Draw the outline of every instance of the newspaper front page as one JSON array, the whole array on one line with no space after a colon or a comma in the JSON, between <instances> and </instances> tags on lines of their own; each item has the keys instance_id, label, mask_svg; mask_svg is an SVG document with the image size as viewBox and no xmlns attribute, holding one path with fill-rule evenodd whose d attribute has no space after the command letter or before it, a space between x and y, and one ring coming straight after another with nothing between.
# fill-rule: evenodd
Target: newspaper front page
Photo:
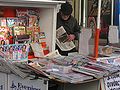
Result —
<instances>
[{"instance_id":1,"label":"newspaper front page","mask_svg":"<svg viewBox=\"0 0 120 90\"><path fill-rule=\"evenodd\" d=\"M61 27L57 29L56 34L56 43L61 50L64 51L68 51L73 49L74 47L75 49L75 43L74 45L73 41L68 41L68 35L65 30L63 26L61 26Z\"/></svg>"}]
</instances>

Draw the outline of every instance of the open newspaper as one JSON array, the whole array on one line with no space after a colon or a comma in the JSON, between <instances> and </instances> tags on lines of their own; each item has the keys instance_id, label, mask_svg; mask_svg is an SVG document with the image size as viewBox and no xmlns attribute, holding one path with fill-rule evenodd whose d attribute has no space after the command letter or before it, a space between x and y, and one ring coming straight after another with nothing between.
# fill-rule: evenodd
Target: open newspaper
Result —
<instances>
[{"instance_id":1,"label":"open newspaper","mask_svg":"<svg viewBox=\"0 0 120 90\"><path fill-rule=\"evenodd\" d=\"M68 37L68 35L65 30L63 26L61 26L61 27L57 29L56 34L56 43L61 50L64 51L73 50L71 49L75 48L75 46L73 42L74 41L68 41L67 35Z\"/></svg>"}]
</instances>

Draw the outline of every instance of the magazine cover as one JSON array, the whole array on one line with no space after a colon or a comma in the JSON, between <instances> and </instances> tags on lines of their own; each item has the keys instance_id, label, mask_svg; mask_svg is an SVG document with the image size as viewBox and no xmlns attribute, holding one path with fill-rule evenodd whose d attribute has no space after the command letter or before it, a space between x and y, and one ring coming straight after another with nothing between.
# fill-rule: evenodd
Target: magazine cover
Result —
<instances>
[{"instance_id":1,"label":"magazine cover","mask_svg":"<svg viewBox=\"0 0 120 90\"><path fill-rule=\"evenodd\" d=\"M0 40L5 40L7 32L9 31L9 28L8 27L4 27L0 26Z\"/></svg>"},{"instance_id":2,"label":"magazine cover","mask_svg":"<svg viewBox=\"0 0 120 90\"><path fill-rule=\"evenodd\" d=\"M0 18L0 26L6 27L7 23L6 25L6 18Z\"/></svg>"},{"instance_id":3,"label":"magazine cover","mask_svg":"<svg viewBox=\"0 0 120 90\"><path fill-rule=\"evenodd\" d=\"M28 26L29 19L28 14L28 9L26 8L17 8L16 11L16 15L18 18L18 25L21 26Z\"/></svg>"},{"instance_id":4,"label":"magazine cover","mask_svg":"<svg viewBox=\"0 0 120 90\"><path fill-rule=\"evenodd\" d=\"M20 16L22 17L18 17L18 26L28 26L28 19L30 19L26 16Z\"/></svg>"},{"instance_id":5,"label":"magazine cover","mask_svg":"<svg viewBox=\"0 0 120 90\"><path fill-rule=\"evenodd\" d=\"M10 27L17 26L18 25L17 22L18 19L16 18L7 18L7 26Z\"/></svg>"},{"instance_id":6,"label":"magazine cover","mask_svg":"<svg viewBox=\"0 0 120 90\"><path fill-rule=\"evenodd\" d=\"M46 41L46 37L45 32L40 32L39 35L39 41L42 46L42 48L46 48L47 44Z\"/></svg>"},{"instance_id":7,"label":"magazine cover","mask_svg":"<svg viewBox=\"0 0 120 90\"><path fill-rule=\"evenodd\" d=\"M26 27L26 34L28 35L32 35L33 31L33 27Z\"/></svg>"},{"instance_id":8,"label":"magazine cover","mask_svg":"<svg viewBox=\"0 0 120 90\"><path fill-rule=\"evenodd\" d=\"M36 26L38 25L36 24L37 22L36 23L37 19L37 16L31 15L29 17L29 27Z\"/></svg>"},{"instance_id":9,"label":"magazine cover","mask_svg":"<svg viewBox=\"0 0 120 90\"><path fill-rule=\"evenodd\" d=\"M43 50L42 46L38 43L31 43L30 46L31 46L34 53L35 58L36 57L40 57L44 56Z\"/></svg>"},{"instance_id":10,"label":"magazine cover","mask_svg":"<svg viewBox=\"0 0 120 90\"><path fill-rule=\"evenodd\" d=\"M34 9L28 9L29 22L29 27L35 26L39 26L39 14L40 10L36 8L32 8Z\"/></svg>"},{"instance_id":11,"label":"magazine cover","mask_svg":"<svg viewBox=\"0 0 120 90\"><path fill-rule=\"evenodd\" d=\"M14 29L14 35L22 35L26 34L26 30L24 26L15 26Z\"/></svg>"},{"instance_id":12,"label":"magazine cover","mask_svg":"<svg viewBox=\"0 0 120 90\"><path fill-rule=\"evenodd\" d=\"M16 16L19 17L24 16L28 14L28 9L26 8L17 8L16 11Z\"/></svg>"},{"instance_id":13,"label":"magazine cover","mask_svg":"<svg viewBox=\"0 0 120 90\"><path fill-rule=\"evenodd\" d=\"M29 46L28 44L12 44L8 45L4 45L0 46L1 49L0 50L5 53L8 57L8 60L15 61L27 61L28 60L28 56Z\"/></svg>"}]
</instances>

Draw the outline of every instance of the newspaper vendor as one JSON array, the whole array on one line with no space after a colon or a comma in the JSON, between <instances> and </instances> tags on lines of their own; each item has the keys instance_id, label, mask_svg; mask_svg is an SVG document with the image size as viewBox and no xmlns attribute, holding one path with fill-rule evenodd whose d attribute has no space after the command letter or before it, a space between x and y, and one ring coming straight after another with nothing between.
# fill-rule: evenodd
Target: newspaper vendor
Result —
<instances>
[{"instance_id":1,"label":"newspaper vendor","mask_svg":"<svg viewBox=\"0 0 120 90\"><path fill-rule=\"evenodd\" d=\"M58 29L62 26L65 30L67 34L67 37L65 33L62 35L61 36L62 38L57 40L59 41L55 43L57 44L56 46L56 50L57 48L59 52L62 56L63 55L67 56L69 54L67 53L78 51L75 49L77 48L72 45L74 44L70 45L73 40L78 40L78 36L80 32L80 29L79 24L78 24L76 19L71 15L73 10L72 5L67 2L65 4L64 2L61 6L61 8L57 15L57 29ZM63 42L60 42L61 41ZM71 46L73 47L70 47Z\"/></svg>"}]
</instances>

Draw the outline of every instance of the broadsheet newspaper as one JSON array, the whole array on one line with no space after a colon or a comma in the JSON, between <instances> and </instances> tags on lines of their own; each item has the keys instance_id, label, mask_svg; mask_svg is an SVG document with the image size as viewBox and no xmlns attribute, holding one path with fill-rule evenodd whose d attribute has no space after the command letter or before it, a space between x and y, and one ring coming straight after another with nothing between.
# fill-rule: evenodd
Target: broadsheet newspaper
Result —
<instances>
[{"instance_id":1,"label":"broadsheet newspaper","mask_svg":"<svg viewBox=\"0 0 120 90\"><path fill-rule=\"evenodd\" d=\"M75 48L75 46L73 42L74 41L68 41L67 35L68 37L68 35L65 30L63 26L61 26L61 27L57 29L56 34L56 43L61 50L64 51L73 50L71 49Z\"/></svg>"}]
</instances>

